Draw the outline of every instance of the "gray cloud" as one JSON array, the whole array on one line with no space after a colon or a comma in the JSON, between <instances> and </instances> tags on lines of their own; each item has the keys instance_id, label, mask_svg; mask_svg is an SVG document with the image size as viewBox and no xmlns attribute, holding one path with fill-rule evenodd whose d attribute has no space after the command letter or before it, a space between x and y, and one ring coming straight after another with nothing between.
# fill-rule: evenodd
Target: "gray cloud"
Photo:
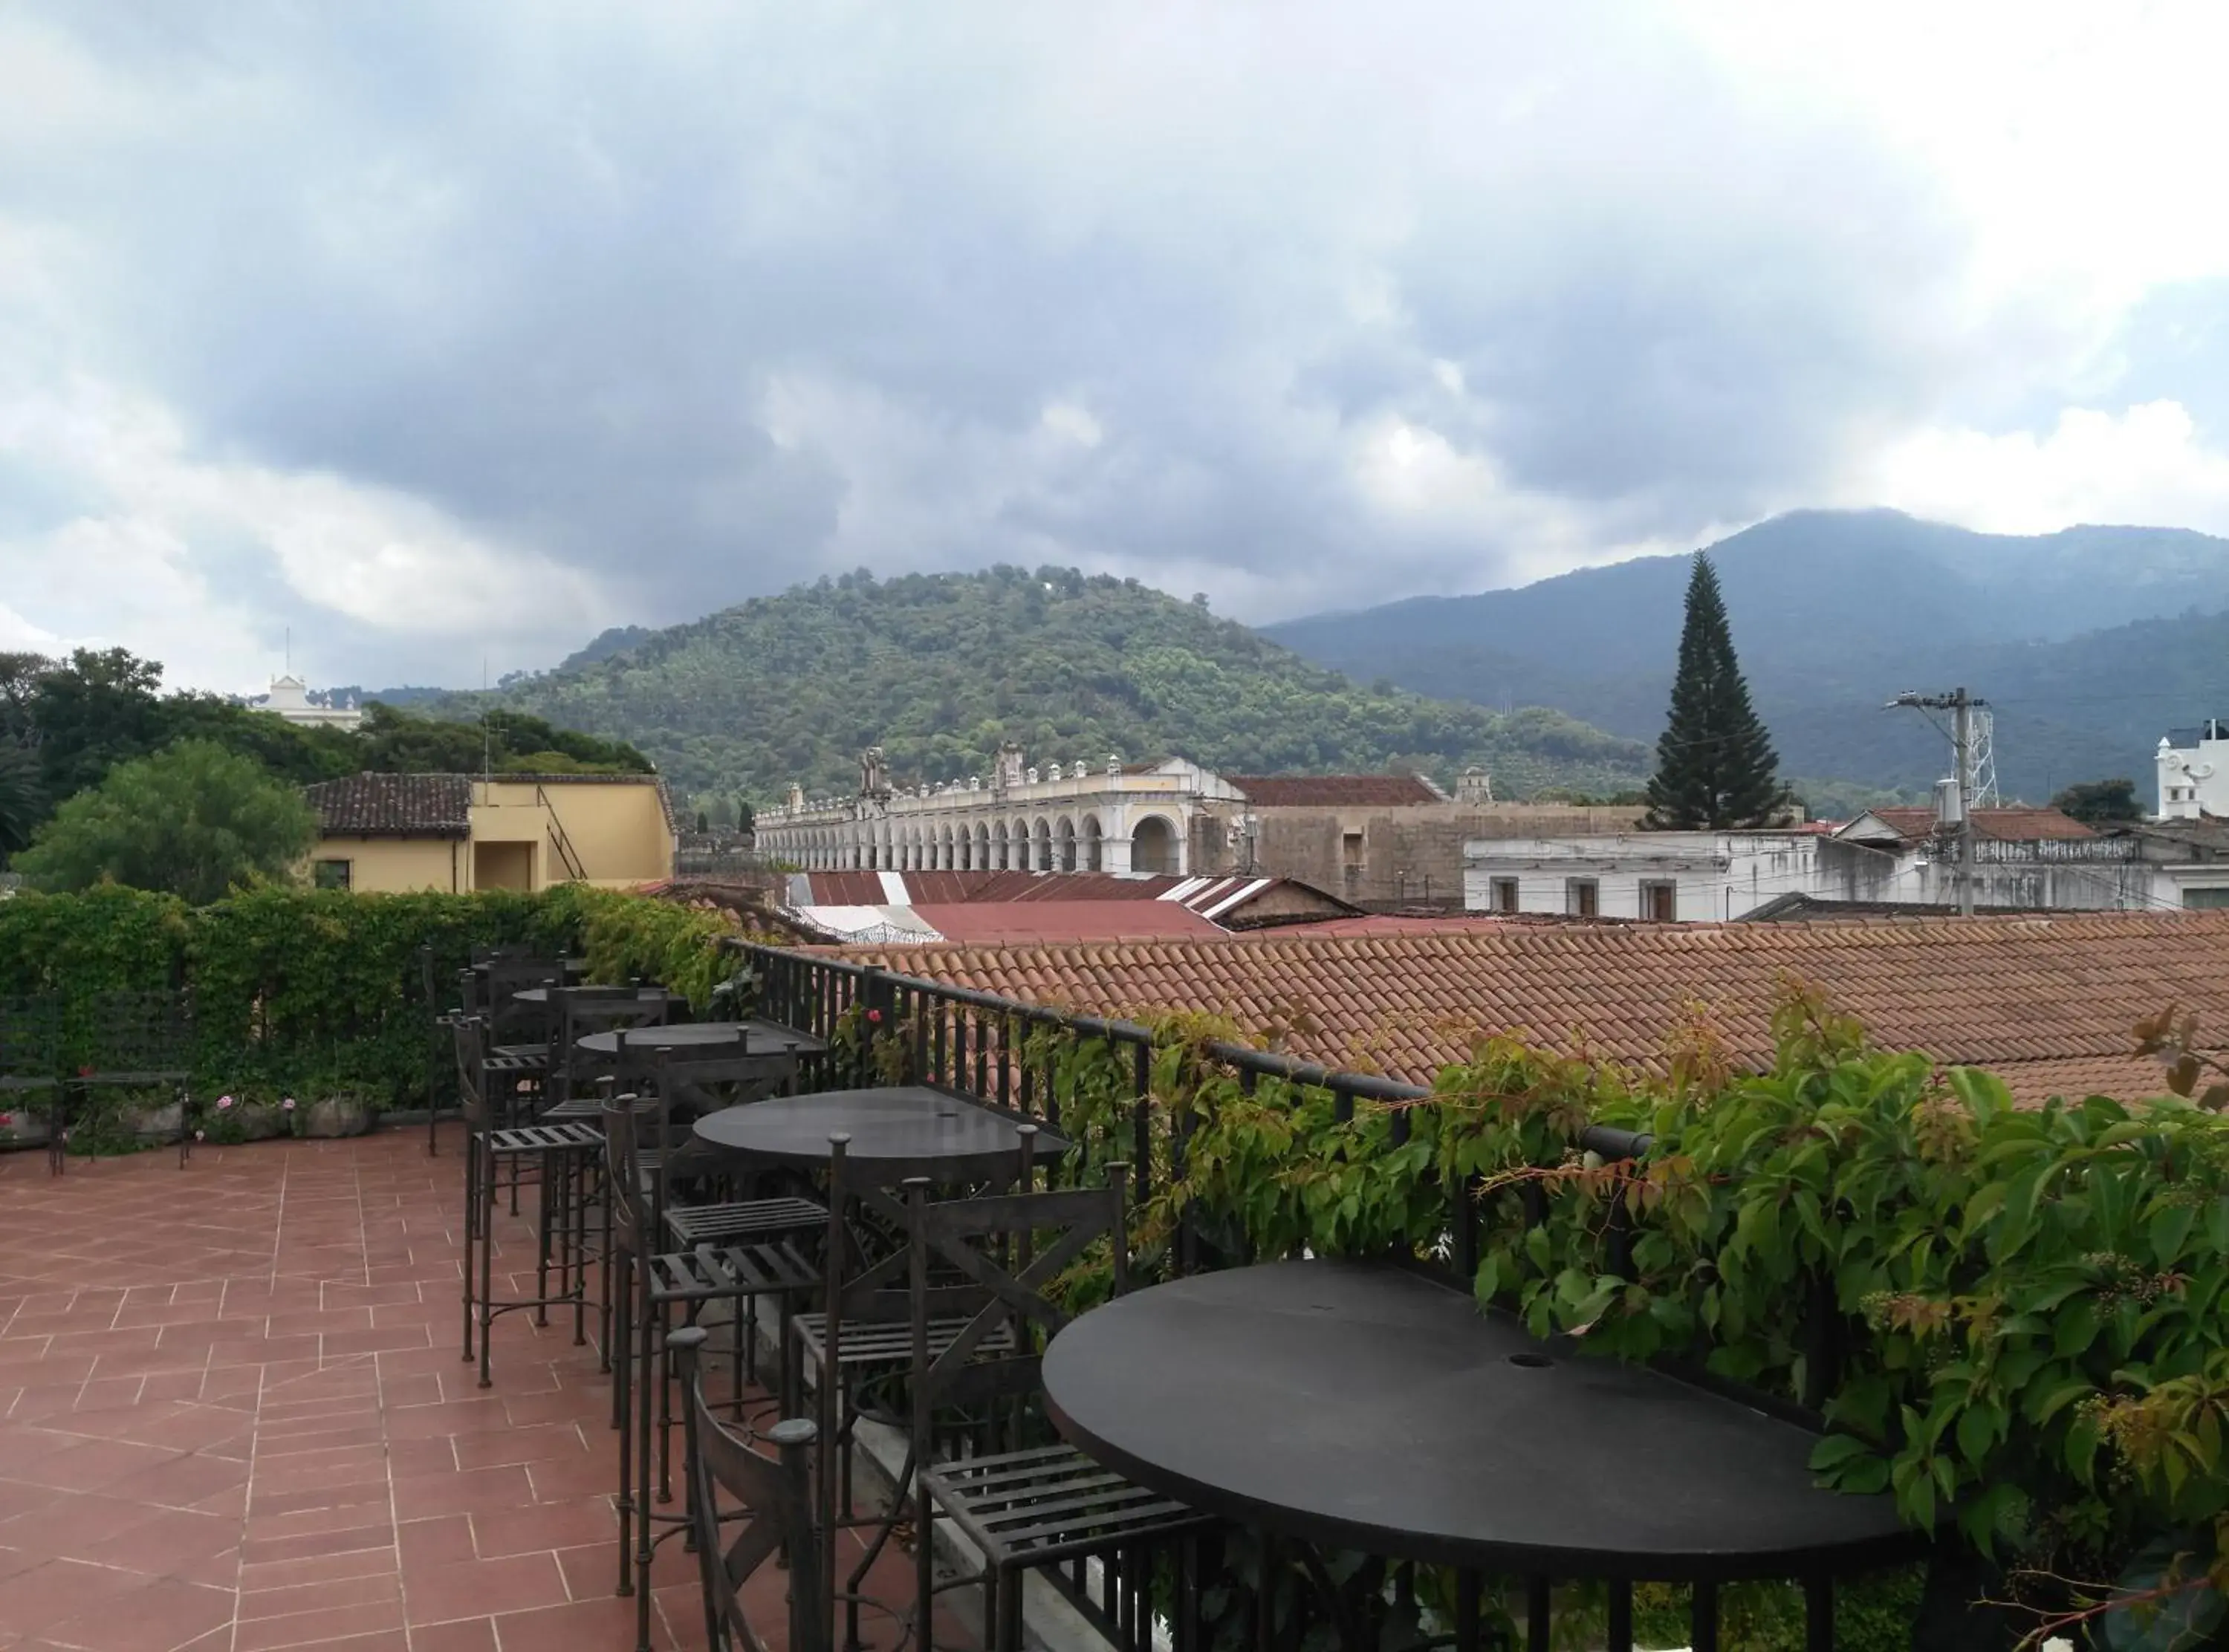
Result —
<instances>
[{"instance_id":1,"label":"gray cloud","mask_svg":"<svg viewBox=\"0 0 2229 1652\"><path fill-rule=\"evenodd\" d=\"M58 360L15 375L23 398L88 375L164 408L179 430L175 464L341 478L373 518L400 498L537 567L439 638L346 591L306 592L296 556L247 543L189 543L211 605L261 639L290 611L325 634L334 677L476 676L481 645L501 669L547 659L594 624L672 621L835 567L950 567L1042 557L1133 574L1260 618L1429 588L1475 588L1539 563L1686 536L1832 492L1854 445L1903 424L2001 397L1987 327L1960 304L1970 229L1924 166L1850 115L1772 95L1640 10L1442 8L1399 18L1333 4L1253 10L474 4L53 3L23 14L48 57L43 108L0 125L0 226L40 237ZM0 550L87 487L13 461L0 439Z\"/></svg>"}]
</instances>

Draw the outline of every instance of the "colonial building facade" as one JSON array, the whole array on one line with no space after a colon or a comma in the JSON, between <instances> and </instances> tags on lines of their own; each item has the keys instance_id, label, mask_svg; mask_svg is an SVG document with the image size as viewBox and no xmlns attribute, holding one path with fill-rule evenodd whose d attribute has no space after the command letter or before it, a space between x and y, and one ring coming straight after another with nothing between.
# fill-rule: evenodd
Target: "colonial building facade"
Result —
<instances>
[{"instance_id":1,"label":"colonial building facade","mask_svg":"<svg viewBox=\"0 0 2229 1652\"><path fill-rule=\"evenodd\" d=\"M1458 778L1452 796L1420 775L1249 776L1217 774L1185 759L1126 766L1118 758L1031 766L1012 744L1001 749L990 776L911 787L891 784L879 749L864 753L857 795L811 800L794 786L786 805L757 813L755 848L765 859L807 870L1099 872L1192 876L1265 876L1297 880L1366 909L1461 906L1466 843L1518 833L1585 834L1631 829L1638 810L1560 804L1496 803L1487 774L1475 769Z\"/></svg>"},{"instance_id":2,"label":"colonial building facade","mask_svg":"<svg viewBox=\"0 0 2229 1652\"><path fill-rule=\"evenodd\" d=\"M909 787L891 785L879 747L863 754L859 791L852 797L809 799L794 785L786 805L757 812L755 842L761 855L809 870L1018 870L1189 874L1194 823L1211 800L1240 804L1244 799L1229 783L1182 759L1130 768L1112 756L1095 767L1083 760L1039 766L1025 764L1020 747L1003 746L989 776Z\"/></svg>"}]
</instances>

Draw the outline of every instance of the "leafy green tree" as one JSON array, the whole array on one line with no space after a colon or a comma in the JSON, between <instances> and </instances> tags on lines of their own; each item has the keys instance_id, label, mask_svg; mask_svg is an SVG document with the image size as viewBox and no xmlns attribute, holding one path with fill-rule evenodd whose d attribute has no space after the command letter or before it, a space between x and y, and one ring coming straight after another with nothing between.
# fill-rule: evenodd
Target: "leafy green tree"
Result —
<instances>
[{"instance_id":1,"label":"leafy green tree","mask_svg":"<svg viewBox=\"0 0 2229 1652\"><path fill-rule=\"evenodd\" d=\"M14 863L35 887L55 891L80 890L106 881L174 893L197 906L219 899L237 885L260 879L289 880L317 838L317 817L294 786L271 775L260 762L210 741L195 740L119 764L98 786L67 799Z\"/></svg>"},{"instance_id":2,"label":"leafy green tree","mask_svg":"<svg viewBox=\"0 0 2229 1652\"><path fill-rule=\"evenodd\" d=\"M5 857L26 845L46 810L36 753L22 746L0 740L0 857Z\"/></svg>"},{"instance_id":3,"label":"leafy green tree","mask_svg":"<svg viewBox=\"0 0 2229 1652\"><path fill-rule=\"evenodd\" d=\"M2133 779L2122 778L2072 784L2054 795L2051 804L2073 818L2092 825L2136 823L2143 818L2144 811Z\"/></svg>"},{"instance_id":4,"label":"leafy green tree","mask_svg":"<svg viewBox=\"0 0 2229 1652\"><path fill-rule=\"evenodd\" d=\"M1658 830L1757 827L1768 823L1786 801L1768 731L1755 713L1737 660L1718 581L1707 556L1698 553L1686 593L1683 630L1667 725L1657 746L1657 769L1647 785L1648 825Z\"/></svg>"}]
</instances>

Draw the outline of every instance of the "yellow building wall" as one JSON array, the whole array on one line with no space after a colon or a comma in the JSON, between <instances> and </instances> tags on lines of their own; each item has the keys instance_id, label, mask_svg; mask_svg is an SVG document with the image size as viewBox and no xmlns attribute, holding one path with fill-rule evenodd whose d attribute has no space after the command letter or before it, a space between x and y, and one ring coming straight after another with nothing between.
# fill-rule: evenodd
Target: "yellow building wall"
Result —
<instances>
[{"instance_id":1,"label":"yellow building wall","mask_svg":"<svg viewBox=\"0 0 2229 1652\"><path fill-rule=\"evenodd\" d=\"M350 889L360 893L400 893L427 890L459 891L470 888L466 845L458 840L433 838L323 836L312 853L312 861L338 860L350 863Z\"/></svg>"},{"instance_id":2,"label":"yellow building wall","mask_svg":"<svg viewBox=\"0 0 2229 1652\"><path fill-rule=\"evenodd\" d=\"M538 890L571 879L554 837L553 823L559 825L587 883L622 887L671 878L675 846L656 784L495 781L474 781L469 814L470 838L320 836L311 862L339 860L350 862L350 888L364 893L500 888Z\"/></svg>"},{"instance_id":3,"label":"yellow building wall","mask_svg":"<svg viewBox=\"0 0 2229 1652\"><path fill-rule=\"evenodd\" d=\"M567 880L569 874L554 839L553 816L580 867L584 881L620 887L671 877L675 847L657 784L587 781L570 784L562 779L522 782L498 778L473 783L470 818L473 841L535 842L536 887Z\"/></svg>"}]
</instances>

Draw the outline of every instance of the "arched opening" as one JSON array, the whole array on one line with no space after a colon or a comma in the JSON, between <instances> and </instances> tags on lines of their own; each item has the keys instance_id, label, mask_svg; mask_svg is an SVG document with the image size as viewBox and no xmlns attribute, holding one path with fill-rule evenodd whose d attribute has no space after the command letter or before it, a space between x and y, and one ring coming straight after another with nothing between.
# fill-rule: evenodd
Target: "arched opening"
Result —
<instances>
[{"instance_id":1,"label":"arched opening","mask_svg":"<svg viewBox=\"0 0 2229 1652\"><path fill-rule=\"evenodd\" d=\"M1071 818L1063 816L1057 823L1056 845L1057 870L1072 874L1079 869L1076 827Z\"/></svg>"},{"instance_id":2,"label":"arched opening","mask_svg":"<svg viewBox=\"0 0 2229 1652\"><path fill-rule=\"evenodd\" d=\"M940 869L951 870L957 868L958 862L955 857L955 836L954 826L947 823L941 831Z\"/></svg>"},{"instance_id":3,"label":"arched opening","mask_svg":"<svg viewBox=\"0 0 2229 1652\"><path fill-rule=\"evenodd\" d=\"M974 846L973 865L978 870L992 869L992 863L990 858L992 848L992 838L990 828L986 823L978 823L974 828L973 836Z\"/></svg>"},{"instance_id":4,"label":"arched opening","mask_svg":"<svg viewBox=\"0 0 2229 1652\"><path fill-rule=\"evenodd\" d=\"M1008 870L1028 870L1031 864L1029 826L1025 820L1017 819L1012 825L1011 852Z\"/></svg>"},{"instance_id":5,"label":"arched opening","mask_svg":"<svg viewBox=\"0 0 2229 1652\"><path fill-rule=\"evenodd\" d=\"M1007 823L1002 820L998 822L991 837L992 858L990 863L992 869L1003 870L1008 868L1010 854L1010 839Z\"/></svg>"},{"instance_id":6,"label":"arched opening","mask_svg":"<svg viewBox=\"0 0 2229 1652\"><path fill-rule=\"evenodd\" d=\"M1052 869L1052 838L1050 821L1041 816L1035 823L1032 837L1031 869L1044 873Z\"/></svg>"},{"instance_id":7,"label":"arched opening","mask_svg":"<svg viewBox=\"0 0 2229 1652\"><path fill-rule=\"evenodd\" d=\"M1165 817L1151 814L1140 820L1132 836L1131 866L1134 872L1172 876L1179 872L1178 842L1173 828Z\"/></svg>"},{"instance_id":8,"label":"arched opening","mask_svg":"<svg viewBox=\"0 0 2229 1652\"><path fill-rule=\"evenodd\" d=\"M1082 869L1091 872L1104 871L1103 831L1095 814L1084 817L1082 832Z\"/></svg>"}]
</instances>

